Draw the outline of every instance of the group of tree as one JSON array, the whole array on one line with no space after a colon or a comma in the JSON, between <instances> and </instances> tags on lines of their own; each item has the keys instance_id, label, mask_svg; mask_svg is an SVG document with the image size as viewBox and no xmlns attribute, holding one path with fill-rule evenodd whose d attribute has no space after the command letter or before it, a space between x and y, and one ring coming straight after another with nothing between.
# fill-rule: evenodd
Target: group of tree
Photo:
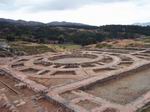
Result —
<instances>
[{"instance_id":1,"label":"group of tree","mask_svg":"<svg viewBox=\"0 0 150 112\"><path fill-rule=\"evenodd\" d=\"M0 38L3 38L8 40L9 41L21 40L28 41L39 42L43 43L47 43L52 41L56 41L59 43L72 43L84 45L97 43L107 39L120 39L133 38L137 38L144 35L149 36L150 36L150 26L142 27L143 26L127 25L109 25L97 27L80 27L81 26L76 27L72 26L66 27L58 27L60 26L55 27L44 25L29 26L23 25L17 25L5 23L0 23Z\"/></svg>"}]
</instances>

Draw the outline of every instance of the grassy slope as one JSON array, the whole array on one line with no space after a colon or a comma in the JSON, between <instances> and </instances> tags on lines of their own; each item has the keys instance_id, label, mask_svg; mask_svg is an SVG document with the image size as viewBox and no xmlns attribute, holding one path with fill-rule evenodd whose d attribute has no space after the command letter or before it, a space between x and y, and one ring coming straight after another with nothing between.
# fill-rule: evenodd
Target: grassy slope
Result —
<instances>
[{"instance_id":1,"label":"grassy slope","mask_svg":"<svg viewBox=\"0 0 150 112\"><path fill-rule=\"evenodd\" d=\"M68 51L76 49L80 49L82 47L80 45L76 45L72 44L74 45L70 44L46 44L46 46L47 46L52 49L53 49L58 52Z\"/></svg>"},{"instance_id":2,"label":"grassy slope","mask_svg":"<svg viewBox=\"0 0 150 112\"><path fill-rule=\"evenodd\" d=\"M127 47L142 47L140 48L145 47L150 47L150 37L144 37L146 38L133 39L129 39L115 40L110 40L99 43L95 45L95 47L100 48L109 48L122 47L122 48Z\"/></svg>"},{"instance_id":3,"label":"grassy slope","mask_svg":"<svg viewBox=\"0 0 150 112\"><path fill-rule=\"evenodd\" d=\"M19 51L22 51L29 55L38 54L40 54L46 52L60 52L67 51L75 49L79 49L80 47L79 45L75 45L67 44L62 45L58 44L59 45L53 44L42 44L27 42L21 41L17 41L15 42L10 42L9 44L11 48Z\"/></svg>"}]
</instances>

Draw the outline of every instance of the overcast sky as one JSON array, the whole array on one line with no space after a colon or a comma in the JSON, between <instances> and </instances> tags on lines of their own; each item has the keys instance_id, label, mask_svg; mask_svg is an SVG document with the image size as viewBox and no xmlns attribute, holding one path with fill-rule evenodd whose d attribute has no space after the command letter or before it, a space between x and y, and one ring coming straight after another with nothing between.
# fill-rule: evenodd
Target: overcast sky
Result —
<instances>
[{"instance_id":1,"label":"overcast sky","mask_svg":"<svg viewBox=\"0 0 150 112\"><path fill-rule=\"evenodd\" d=\"M150 22L150 0L0 0L0 18L6 18L13 19L18 20L16 19L21 19L29 21L38 21L48 23L46 22L57 21L61 21L76 22L89 24L94 25L116 24L130 24L138 22Z\"/></svg>"}]
</instances>

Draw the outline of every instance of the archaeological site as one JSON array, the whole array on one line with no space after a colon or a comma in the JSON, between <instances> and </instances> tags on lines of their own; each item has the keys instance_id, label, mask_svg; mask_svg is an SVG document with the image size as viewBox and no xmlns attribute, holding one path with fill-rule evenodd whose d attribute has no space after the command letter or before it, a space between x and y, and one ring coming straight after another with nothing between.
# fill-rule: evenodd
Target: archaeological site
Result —
<instances>
[{"instance_id":1,"label":"archaeological site","mask_svg":"<svg viewBox=\"0 0 150 112\"><path fill-rule=\"evenodd\" d=\"M150 100L150 49L142 48L129 48L125 49L121 48L117 48L115 49L84 49L67 52L55 53L50 52L36 55L1 58L0 59L0 112L149 112L149 106Z\"/></svg>"}]
</instances>

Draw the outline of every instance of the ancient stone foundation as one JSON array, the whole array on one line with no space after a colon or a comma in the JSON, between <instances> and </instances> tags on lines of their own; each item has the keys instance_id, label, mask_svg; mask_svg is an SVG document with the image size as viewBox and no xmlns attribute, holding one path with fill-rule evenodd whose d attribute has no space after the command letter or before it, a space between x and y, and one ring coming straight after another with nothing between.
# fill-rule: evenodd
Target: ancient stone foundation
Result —
<instances>
[{"instance_id":1,"label":"ancient stone foundation","mask_svg":"<svg viewBox=\"0 0 150 112\"><path fill-rule=\"evenodd\" d=\"M0 90L0 109L8 109L9 111L18 112L21 107L23 112L27 112L24 107L29 107L29 110L34 112L68 112L72 111L77 112L135 112L142 109L146 105L150 102L150 49L93 49L91 50L83 50L75 52L57 53L47 53L39 55L27 56L18 57L14 59L8 59L11 60L6 63L0 65L0 76L1 80L0 82L1 86ZM21 98L17 98L14 94L21 96L25 94L25 97ZM6 101L9 106L5 105L1 102L2 100ZM26 97L32 97L32 100L27 101ZM32 110L32 104L35 108ZM8 94L9 90L11 92ZM10 101L10 104L7 102ZM30 103L31 105L27 105Z\"/></svg>"}]
</instances>

